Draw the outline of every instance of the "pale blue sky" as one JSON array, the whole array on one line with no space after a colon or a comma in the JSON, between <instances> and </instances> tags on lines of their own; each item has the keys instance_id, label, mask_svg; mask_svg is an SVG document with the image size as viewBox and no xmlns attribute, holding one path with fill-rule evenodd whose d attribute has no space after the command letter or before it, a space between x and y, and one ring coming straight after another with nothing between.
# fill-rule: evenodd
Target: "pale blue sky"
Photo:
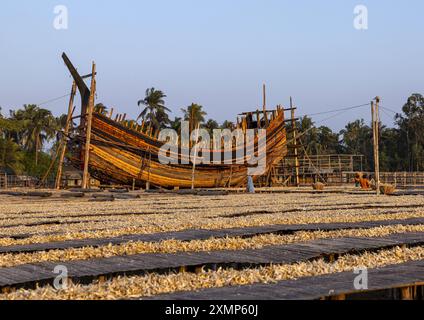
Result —
<instances>
[{"instance_id":1,"label":"pale blue sky","mask_svg":"<svg viewBox=\"0 0 424 320\"><path fill-rule=\"evenodd\" d=\"M413 92L424 92L424 46L422 38L424 29L424 2L420 0L399 1L305 0L294 1L274 0L157 0L151 1L1 0L0 8L0 105L6 110L28 103L37 103L69 93L71 80L59 54L64 50L82 73L89 73L91 60L96 60L98 69L98 101L134 116L138 113L137 100L143 97L145 89L153 86L164 91L168 95L167 104L178 116L180 108L195 102L203 104L210 117L220 120L234 120L237 113L256 108L261 104L261 84L266 81L268 87L269 105L287 104L291 94L303 115L340 107L362 104L380 94L386 107L399 110L406 99ZM354 6L365 3L369 10L369 31L358 31L353 28ZM59 32L53 28L54 6L63 4L69 8L69 30ZM338 130L348 121L361 117L369 119L369 109L365 108L349 112L324 123ZM44 106L52 109L56 115L66 111L66 99ZM390 123L387 115L383 114L383 119Z\"/></svg>"}]
</instances>

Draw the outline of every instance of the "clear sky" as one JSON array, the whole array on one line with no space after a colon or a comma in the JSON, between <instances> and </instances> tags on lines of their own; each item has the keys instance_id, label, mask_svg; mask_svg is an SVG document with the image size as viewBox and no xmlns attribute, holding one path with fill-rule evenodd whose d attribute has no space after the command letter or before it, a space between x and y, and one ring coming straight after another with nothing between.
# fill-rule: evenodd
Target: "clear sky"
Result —
<instances>
[{"instance_id":1,"label":"clear sky","mask_svg":"<svg viewBox=\"0 0 424 320\"><path fill-rule=\"evenodd\" d=\"M302 115L340 107L356 105L368 102L377 95L381 96L383 105L399 111L409 94L416 92L424 93L424 18L424 2L420 0L399 1L387 0L297 0L156 0L152 1L64 0L1 0L0 6L0 104L4 111L21 106L26 103L38 103L70 92L71 79L60 57L62 50L66 52L82 73L89 73L92 59L96 61L98 70L98 101L135 117L138 113L137 101L144 96L145 89L152 86L167 93L167 104L178 116L180 108L195 102L203 105L210 116L220 121L227 119L234 120L237 113L258 108L261 103L261 84L267 82L269 107L280 103L287 106L291 94ZM352 111L323 123L338 130L348 121L359 117L370 118L368 108ZM359 31L353 27L354 7L360 4L367 5L369 12L369 30ZM69 10L69 30L53 29L54 9L55 5L66 5ZM43 106L57 114L65 112L67 103L66 99ZM385 123L392 123L387 114L382 114Z\"/></svg>"}]
</instances>

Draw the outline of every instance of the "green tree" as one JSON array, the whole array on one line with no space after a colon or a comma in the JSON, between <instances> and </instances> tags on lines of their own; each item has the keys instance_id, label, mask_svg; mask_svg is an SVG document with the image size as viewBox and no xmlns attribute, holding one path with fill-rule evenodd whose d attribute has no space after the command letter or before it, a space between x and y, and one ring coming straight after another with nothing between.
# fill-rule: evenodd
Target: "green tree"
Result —
<instances>
[{"instance_id":1,"label":"green tree","mask_svg":"<svg viewBox=\"0 0 424 320\"><path fill-rule=\"evenodd\" d=\"M9 139L0 138L0 168L6 171L11 171L16 174L22 174L24 167L22 161L24 156L19 147L15 142Z\"/></svg>"},{"instance_id":2,"label":"green tree","mask_svg":"<svg viewBox=\"0 0 424 320\"><path fill-rule=\"evenodd\" d=\"M317 133L317 143L320 155L321 154L337 154L341 151L339 139L339 134L333 132L330 128L325 126L322 126L318 128Z\"/></svg>"},{"instance_id":3,"label":"green tree","mask_svg":"<svg viewBox=\"0 0 424 320\"><path fill-rule=\"evenodd\" d=\"M317 127L311 118L306 116L301 118L299 122L297 122L297 127L300 132L300 141L306 151L309 155L313 155L332 154L339 153L341 150L339 138L339 134L333 132L330 128L325 126Z\"/></svg>"},{"instance_id":4,"label":"green tree","mask_svg":"<svg viewBox=\"0 0 424 320\"><path fill-rule=\"evenodd\" d=\"M175 117L173 121L172 119L170 122L170 128L174 130L178 133L180 133L181 129L181 124L182 118L178 117Z\"/></svg>"},{"instance_id":5,"label":"green tree","mask_svg":"<svg viewBox=\"0 0 424 320\"><path fill-rule=\"evenodd\" d=\"M4 117L0 112L0 137L2 137L6 139L11 139L17 143L19 142L19 135L22 131L24 127L24 123L23 121L19 121Z\"/></svg>"},{"instance_id":6,"label":"green tree","mask_svg":"<svg viewBox=\"0 0 424 320\"><path fill-rule=\"evenodd\" d=\"M185 109L181 109L181 112L182 110L184 116L184 120L189 122L190 130L190 132L194 131L200 125L204 124L207 113L204 111L202 106L194 103L193 103Z\"/></svg>"},{"instance_id":7,"label":"green tree","mask_svg":"<svg viewBox=\"0 0 424 320\"><path fill-rule=\"evenodd\" d=\"M56 131L56 121L50 110L42 109L35 105L24 105L24 108L12 113L14 120L19 121L23 123L23 129L20 136L21 142L26 149L26 150L34 152L35 156L35 165L37 165L39 153L42 149L45 142L55 137Z\"/></svg>"},{"instance_id":8,"label":"green tree","mask_svg":"<svg viewBox=\"0 0 424 320\"><path fill-rule=\"evenodd\" d=\"M396 128L390 128L382 127L380 133L380 167L381 171L393 172L397 171L401 171L405 170L403 160L401 154L403 154L402 150L403 144L401 138L400 130Z\"/></svg>"},{"instance_id":9,"label":"green tree","mask_svg":"<svg viewBox=\"0 0 424 320\"><path fill-rule=\"evenodd\" d=\"M153 127L154 129L158 130L167 126L170 122L168 114L171 110L166 107L164 98L167 96L161 91L154 88L146 89L145 95L145 99L138 101L138 106L145 106L145 107L140 114L137 120L142 119L148 123L149 129Z\"/></svg>"},{"instance_id":10,"label":"green tree","mask_svg":"<svg viewBox=\"0 0 424 320\"><path fill-rule=\"evenodd\" d=\"M410 96L402 109L402 114L397 114L395 120L401 131L401 140L406 141L406 149L404 153L403 160L405 165L408 170L412 171L416 170L419 171L424 169L424 99L423 95L415 93Z\"/></svg>"},{"instance_id":11,"label":"green tree","mask_svg":"<svg viewBox=\"0 0 424 320\"><path fill-rule=\"evenodd\" d=\"M342 137L342 146L345 152L349 154L360 155L364 155L365 157L364 162L365 170L372 170L374 161L373 158L373 152L372 129L367 125L366 125L363 119L352 122L349 122L346 126L340 133Z\"/></svg>"},{"instance_id":12,"label":"green tree","mask_svg":"<svg viewBox=\"0 0 424 320\"><path fill-rule=\"evenodd\" d=\"M55 118L52 122L52 129L56 130L55 139L55 145L54 143L53 148L55 151L58 147L63 136L63 133L66 127L67 121L67 114L64 114L60 116ZM74 129L76 124L72 121L70 122L70 126L69 128L70 132Z\"/></svg>"},{"instance_id":13,"label":"green tree","mask_svg":"<svg viewBox=\"0 0 424 320\"><path fill-rule=\"evenodd\" d=\"M301 134L300 139L301 144L303 145L309 155L316 155L320 154L320 149L318 141L318 130L315 125L311 118L306 116L301 118L297 126Z\"/></svg>"},{"instance_id":14,"label":"green tree","mask_svg":"<svg viewBox=\"0 0 424 320\"><path fill-rule=\"evenodd\" d=\"M234 123L230 121L226 120L225 120L221 126L221 129L228 129L233 130L235 127Z\"/></svg>"},{"instance_id":15,"label":"green tree","mask_svg":"<svg viewBox=\"0 0 424 320\"><path fill-rule=\"evenodd\" d=\"M205 123L204 127L209 133L212 137L214 129L215 130L220 128L218 122L212 119L210 119Z\"/></svg>"}]
</instances>

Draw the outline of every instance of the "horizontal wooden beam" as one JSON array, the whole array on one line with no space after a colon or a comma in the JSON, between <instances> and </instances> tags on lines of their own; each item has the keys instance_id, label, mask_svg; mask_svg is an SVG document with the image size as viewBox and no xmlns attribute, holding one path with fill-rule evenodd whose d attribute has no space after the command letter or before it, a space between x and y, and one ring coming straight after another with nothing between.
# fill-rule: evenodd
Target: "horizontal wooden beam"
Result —
<instances>
[{"instance_id":1,"label":"horizontal wooden beam","mask_svg":"<svg viewBox=\"0 0 424 320\"><path fill-rule=\"evenodd\" d=\"M80 78L84 79L90 78L94 75L92 73L85 75ZM97 72L94 74L97 75Z\"/></svg>"},{"instance_id":2,"label":"horizontal wooden beam","mask_svg":"<svg viewBox=\"0 0 424 320\"><path fill-rule=\"evenodd\" d=\"M282 111L286 111L297 110L297 108L284 108L286 109L275 110L277 109L273 110L267 110L266 113L269 113L278 112L282 110ZM258 110L260 111L243 112L237 115L241 115L258 114L256 113L262 114L265 112L263 111L262 111Z\"/></svg>"}]
</instances>

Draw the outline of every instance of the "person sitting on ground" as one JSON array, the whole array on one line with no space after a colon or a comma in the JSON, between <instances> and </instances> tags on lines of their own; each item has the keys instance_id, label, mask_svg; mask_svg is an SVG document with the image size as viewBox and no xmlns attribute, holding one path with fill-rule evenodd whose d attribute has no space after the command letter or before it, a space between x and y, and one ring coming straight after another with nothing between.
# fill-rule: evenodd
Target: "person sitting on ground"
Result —
<instances>
[{"instance_id":1,"label":"person sitting on ground","mask_svg":"<svg viewBox=\"0 0 424 320\"><path fill-rule=\"evenodd\" d=\"M369 180L368 181L368 177L366 174L360 179L360 183L361 189L366 190L370 190L371 186L371 184Z\"/></svg>"},{"instance_id":2,"label":"person sitting on ground","mask_svg":"<svg viewBox=\"0 0 424 320\"><path fill-rule=\"evenodd\" d=\"M360 173L356 173L354 181L355 183L355 187L358 188L360 187L360 181L362 177L362 174Z\"/></svg>"}]
</instances>

